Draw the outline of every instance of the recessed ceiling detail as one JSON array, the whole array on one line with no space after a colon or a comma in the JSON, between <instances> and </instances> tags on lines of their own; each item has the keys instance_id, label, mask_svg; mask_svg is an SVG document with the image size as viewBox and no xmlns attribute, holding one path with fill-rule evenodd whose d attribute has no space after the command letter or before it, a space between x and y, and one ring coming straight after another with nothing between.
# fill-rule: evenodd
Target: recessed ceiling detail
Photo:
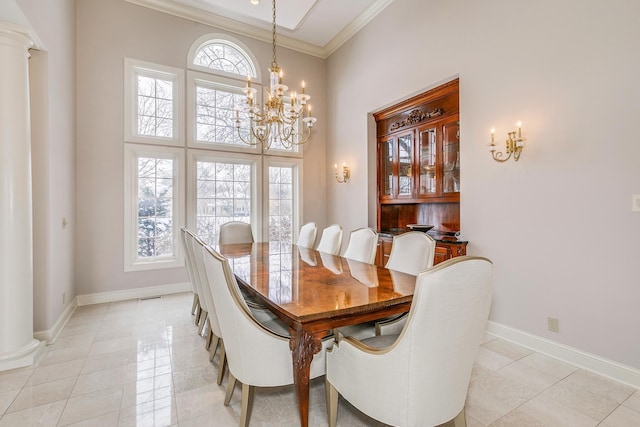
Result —
<instances>
[{"instance_id":1,"label":"recessed ceiling detail","mask_svg":"<svg viewBox=\"0 0 640 427\"><path fill-rule=\"evenodd\" d=\"M205 10L212 13L241 21L249 19L259 21L266 25L270 25L272 21L271 1L265 0L256 5L252 5L248 0L172 0L174 1L193 8ZM320 1L316 0L277 0L277 23L279 27L291 31L296 30L310 11ZM368 4L373 0L367 0Z\"/></svg>"},{"instance_id":2,"label":"recessed ceiling detail","mask_svg":"<svg viewBox=\"0 0 640 427\"><path fill-rule=\"evenodd\" d=\"M354 35L389 4L394 0L277 0L278 45L323 58L328 56ZM272 20L271 1L263 0L257 5L253 5L247 0L125 0L135 4L261 40L268 42L271 38L271 24Z\"/></svg>"}]
</instances>

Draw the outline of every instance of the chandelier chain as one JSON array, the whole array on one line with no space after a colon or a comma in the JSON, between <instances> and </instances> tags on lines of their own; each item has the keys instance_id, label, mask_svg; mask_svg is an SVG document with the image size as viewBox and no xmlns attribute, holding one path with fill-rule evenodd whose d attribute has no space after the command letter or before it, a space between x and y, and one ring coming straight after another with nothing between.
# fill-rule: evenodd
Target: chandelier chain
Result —
<instances>
[{"instance_id":1,"label":"chandelier chain","mask_svg":"<svg viewBox=\"0 0 640 427\"><path fill-rule=\"evenodd\" d=\"M273 21L272 28L272 39L273 59L271 65L273 69L279 68L278 67L276 59L276 0L272 0L272 17Z\"/></svg>"}]
</instances>

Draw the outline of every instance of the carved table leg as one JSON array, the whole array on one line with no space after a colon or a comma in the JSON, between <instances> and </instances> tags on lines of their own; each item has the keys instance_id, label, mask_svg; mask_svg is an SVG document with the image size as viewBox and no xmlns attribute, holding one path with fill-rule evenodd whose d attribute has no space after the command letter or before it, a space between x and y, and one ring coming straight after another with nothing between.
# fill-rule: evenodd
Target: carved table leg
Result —
<instances>
[{"instance_id":1,"label":"carved table leg","mask_svg":"<svg viewBox=\"0 0 640 427\"><path fill-rule=\"evenodd\" d=\"M309 395L310 367L314 354L318 353L322 347L320 336L315 336L302 329L295 331L291 330L290 349L292 350L294 382L298 399L301 426L308 427Z\"/></svg>"}]
</instances>

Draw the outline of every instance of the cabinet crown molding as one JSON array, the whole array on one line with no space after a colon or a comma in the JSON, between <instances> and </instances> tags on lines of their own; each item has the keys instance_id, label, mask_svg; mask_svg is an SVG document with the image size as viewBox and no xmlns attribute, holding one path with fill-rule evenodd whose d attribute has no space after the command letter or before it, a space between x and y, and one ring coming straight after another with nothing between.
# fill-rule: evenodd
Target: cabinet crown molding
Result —
<instances>
[{"instance_id":1,"label":"cabinet crown molding","mask_svg":"<svg viewBox=\"0 0 640 427\"><path fill-rule=\"evenodd\" d=\"M445 110L441 108L435 108L429 112L425 112L419 109L415 109L411 111L408 117L404 120L397 122L391 124L390 130L393 131L406 126L410 126L430 118L438 117L444 114Z\"/></svg>"}]
</instances>

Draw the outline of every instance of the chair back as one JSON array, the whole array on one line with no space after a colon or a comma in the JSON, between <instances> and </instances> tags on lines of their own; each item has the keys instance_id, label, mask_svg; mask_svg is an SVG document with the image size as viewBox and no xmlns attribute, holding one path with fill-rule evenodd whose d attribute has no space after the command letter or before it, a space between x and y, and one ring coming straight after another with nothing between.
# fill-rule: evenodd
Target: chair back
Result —
<instances>
[{"instance_id":1,"label":"chair back","mask_svg":"<svg viewBox=\"0 0 640 427\"><path fill-rule=\"evenodd\" d=\"M433 266L435 253L436 241L424 232L412 231L394 237L391 251L389 259L385 267L394 270L418 276L418 272Z\"/></svg>"},{"instance_id":2,"label":"chair back","mask_svg":"<svg viewBox=\"0 0 640 427\"><path fill-rule=\"evenodd\" d=\"M192 278L193 278L193 284L200 299L200 303L203 309L206 311L208 310L206 301L203 295L203 280L201 280L199 273L196 268L194 250L194 243L195 235L189 230L185 228L184 235L185 251L187 255L187 259L190 261Z\"/></svg>"},{"instance_id":3,"label":"chair back","mask_svg":"<svg viewBox=\"0 0 640 427\"><path fill-rule=\"evenodd\" d=\"M219 242L220 245L231 244L254 243L254 240L250 223L238 221L231 221L220 225Z\"/></svg>"},{"instance_id":4,"label":"chair back","mask_svg":"<svg viewBox=\"0 0 640 427\"><path fill-rule=\"evenodd\" d=\"M195 283L194 272L193 260L191 254L191 252L187 250L187 229L184 227L180 227L180 238L181 244L185 257L185 265L193 293L198 295L198 290Z\"/></svg>"},{"instance_id":5,"label":"chair back","mask_svg":"<svg viewBox=\"0 0 640 427\"><path fill-rule=\"evenodd\" d=\"M205 271L203 259L204 242L195 235L191 234L192 255L194 262L194 267L195 275L200 284L201 292L199 296L204 302L205 310L207 311L212 332L219 338L221 335L219 324L210 284Z\"/></svg>"},{"instance_id":6,"label":"chair back","mask_svg":"<svg viewBox=\"0 0 640 427\"><path fill-rule=\"evenodd\" d=\"M315 222L308 222L301 227L296 245L302 247L308 248L312 248L315 242L317 231L317 226Z\"/></svg>"},{"instance_id":7,"label":"chair back","mask_svg":"<svg viewBox=\"0 0 640 427\"><path fill-rule=\"evenodd\" d=\"M349 259L369 264L373 264L375 260L376 251L378 243L378 234L372 228L361 228L351 232L349 242L346 250L343 256Z\"/></svg>"},{"instance_id":8,"label":"chair back","mask_svg":"<svg viewBox=\"0 0 640 427\"><path fill-rule=\"evenodd\" d=\"M335 255L339 253L342 241L343 231L341 226L337 224L334 224L323 229L322 235L316 251L323 252Z\"/></svg>"},{"instance_id":9,"label":"chair back","mask_svg":"<svg viewBox=\"0 0 640 427\"><path fill-rule=\"evenodd\" d=\"M379 421L393 425L439 425L451 420L461 412L464 406L474 362L488 316L492 297L493 265L487 258L461 256L448 260L432 268L419 273L412 302L407 321L399 336L391 345L354 359L352 364L333 363L331 353L349 350L350 346L341 344L327 355L327 381L341 383L336 388L356 407ZM367 375L375 375L374 385L366 381L366 390L360 389L357 381L340 381L341 375L353 379Z\"/></svg>"}]
</instances>

